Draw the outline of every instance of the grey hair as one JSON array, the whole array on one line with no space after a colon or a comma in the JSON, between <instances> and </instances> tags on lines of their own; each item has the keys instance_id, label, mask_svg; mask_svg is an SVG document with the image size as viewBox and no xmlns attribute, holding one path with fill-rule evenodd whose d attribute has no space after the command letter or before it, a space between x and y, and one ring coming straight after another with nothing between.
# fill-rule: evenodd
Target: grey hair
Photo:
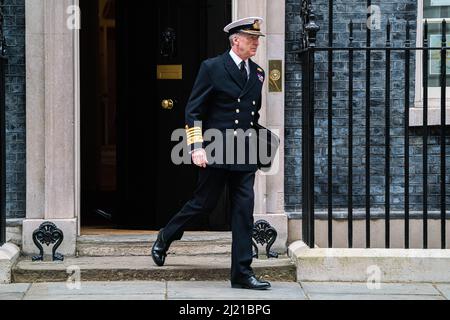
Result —
<instances>
[{"instance_id":1,"label":"grey hair","mask_svg":"<svg viewBox=\"0 0 450 320\"><path fill-rule=\"evenodd\" d=\"M239 33L235 33L229 36L230 46L233 47L234 43L234 39L239 36Z\"/></svg>"}]
</instances>

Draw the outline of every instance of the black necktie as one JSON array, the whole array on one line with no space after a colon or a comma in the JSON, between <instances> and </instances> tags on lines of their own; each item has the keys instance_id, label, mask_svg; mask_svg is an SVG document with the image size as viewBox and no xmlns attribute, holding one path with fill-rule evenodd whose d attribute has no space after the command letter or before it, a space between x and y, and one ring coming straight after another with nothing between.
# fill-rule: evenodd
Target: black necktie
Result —
<instances>
[{"instance_id":1,"label":"black necktie","mask_svg":"<svg viewBox=\"0 0 450 320\"><path fill-rule=\"evenodd\" d=\"M245 67L245 61L242 61L240 65L240 68L241 74L244 80L244 83L246 83L248 79L248 75Z\"/></svg>"}]
</instances>

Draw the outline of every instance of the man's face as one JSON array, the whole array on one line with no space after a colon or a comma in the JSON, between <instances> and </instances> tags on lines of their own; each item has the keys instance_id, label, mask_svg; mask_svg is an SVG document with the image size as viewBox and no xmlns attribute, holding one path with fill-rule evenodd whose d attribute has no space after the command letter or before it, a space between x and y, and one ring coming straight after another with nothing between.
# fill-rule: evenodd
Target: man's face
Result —
<instances>
[{"instance_id":1,"label":"man's face","mask_svg":"<svg viewBox=\"0 0 450 320\"><path fill-rule=\"evenodd\" d=\"M236 43L237 48L240 56L245 60L256 55L257 49L259 45L259 36L242 33L240 33L237 38Z\"/></svg>"}]
</instances>

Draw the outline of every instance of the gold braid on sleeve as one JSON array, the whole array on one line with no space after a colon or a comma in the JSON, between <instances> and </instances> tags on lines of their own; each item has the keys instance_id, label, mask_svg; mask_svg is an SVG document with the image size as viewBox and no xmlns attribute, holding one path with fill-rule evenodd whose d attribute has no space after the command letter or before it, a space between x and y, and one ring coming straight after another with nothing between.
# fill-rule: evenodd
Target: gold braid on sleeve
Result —
<instances>
[{"instance_id":1,"label":"gold braid on sleeve","mask_svg":"<svg viewBox=\"0 0 450 320\"><path fill-rule=\"evenodd\" d=\"M188 126L186 126L186 130L187 142L188 146L198 143L203 143L202 131L201 127L198 127L188 128Z\"/></svg>"}]
</instances>

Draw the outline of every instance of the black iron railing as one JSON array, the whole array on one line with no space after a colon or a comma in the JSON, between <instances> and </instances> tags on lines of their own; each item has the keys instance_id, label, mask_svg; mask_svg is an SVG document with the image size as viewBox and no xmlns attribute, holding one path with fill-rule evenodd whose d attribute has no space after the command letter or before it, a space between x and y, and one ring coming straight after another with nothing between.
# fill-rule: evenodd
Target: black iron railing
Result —
<instances>
[{"instance_id":1,"label":"black iron railing","mask_svg":"<svg viewBox=\"0 0 450 320\"><path fill-rule=\"evenodd\" d=\"M316 37L317 33L320 29L315 20L315 15L312 9L312 4L308 1L302 1L302 12L301 16L303 24L303 34L301 46L302 52L300 55L303 67L302 82L302 103L303 107L302 120L303 135L302 140L302 209L303 214L302 226L303 238L310 247L314 247L315 238L314 221L314 170L310 170L314 168L314 116L313 112L314 100L314 70L315 58L314 51L316 44Z\"/></svg>"},{"instance_id":2,"label":"black iron railing","mask_svg":"<svg viewBox=\"0 0 450 320\"><path fill-rule=\"evenodd\" d=\"M438 50L440 54L440 67L439 82L441 94L440 99L441 119L440 130L440 239L442 249L446 249L446 137L446 86L447 52L450 48L446 42L446 20L442 21L441 47L430 47L428 41L428 22L424 22L423 47L411 46L411 25L406 21L405 29L404 46L393 46L391 40L391 24L388 19L385 30L386 40L384 47L371 47L371 30L367 27L366 36L366 47L354 47L354 23L350 20L348 46L333 47L333 1L329 0L329 39L328 47L318 47L316 43L317 34L320 29L316 22L314 11L310 0L303 0L301 8L302 28L302 37L299 54L302 67L302 214L303 239L310 247L314 247L315 241L314 172L315 168L314 157L315 129L314 131L315 89L315 66L316 54L320 52L328 52L328 86L327 90L328 112L328 224L328 245L333 248L333 195L332 191L333 175L333 137L332 133L333 111L333 54L340 52L348 53L348 197L347 201L348 215L348 247L352 249L354 236L353 222L353 160L355 156L353 148L353 134L354 126L353 117L354 93L354 57L356 53L365 53L365 109L366 115L365 144L365 240L367 249L371 247L371 206L370 202L371 166L371 55L375 52L381 52L384 58L385 68L384 97L385 119L385 139L384 143L385 155L384 171L385 183L384 195L385 247L391 248L391 168L391 118L392 62L391 58L394 52L401 52L404 65L404 128L405 132L404 175L405 192L404 197L404 248L410 248L410 143L409 128L411 73L410 71L412 52L423 52L423 155L423 213L422 217L423 229L423 248L428 248L429 229L428 198L429 193L428 174L429 129L428 122L428 88L429 58L431 50ZM372 5L370 0L366 4Z\"/></svg>"},{"instance_id":3,"label":"black iron railing","mask_svg":"<svg viewBox=\"0 0 450 320\"><path fill-rule=\"evenodd\" d=\"M3 30L3 1L0 2L0 247L6 242L6 141L5 136L6 136L5 113L5 82L7 58L5 56L5 40Z\"/></svg>"}]
</instances>

